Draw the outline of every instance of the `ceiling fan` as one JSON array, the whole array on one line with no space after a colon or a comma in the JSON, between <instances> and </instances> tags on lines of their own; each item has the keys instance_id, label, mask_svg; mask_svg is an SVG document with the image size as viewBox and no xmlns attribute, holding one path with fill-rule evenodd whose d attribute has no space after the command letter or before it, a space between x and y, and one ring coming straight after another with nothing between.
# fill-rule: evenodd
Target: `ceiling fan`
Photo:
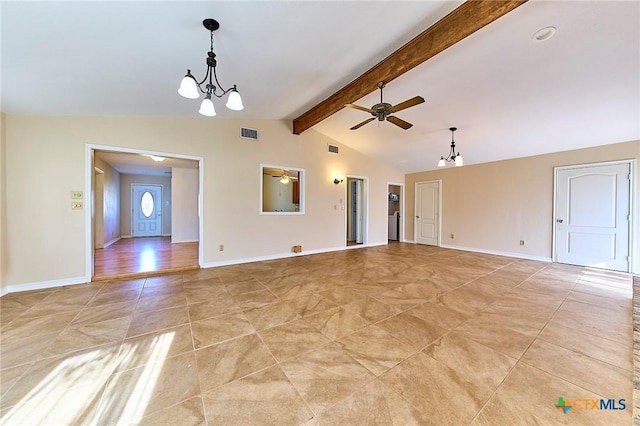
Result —
<instances>
[{"instance_id":1,"label":"ceiling fan","mask_svg":"<svg viewBox=\"0 0 640 426\"><path fill-rule=\"evenodd\" d=\"M384 82L379 82L377 86L380 90L380 103L378 103L369 108L362 107L354 104L347 104L344 106L368 112L374 116L350 128L350 130L355 130L376 119L377 117L378 121L386 120L406 130L413 126L411 124L397 117L390 115L402 110L419 104L425 102L424 98L417 96L398 104L394 106L388 103L383 102L382 91L385 86Z\"/></svg>"}]
</instances>

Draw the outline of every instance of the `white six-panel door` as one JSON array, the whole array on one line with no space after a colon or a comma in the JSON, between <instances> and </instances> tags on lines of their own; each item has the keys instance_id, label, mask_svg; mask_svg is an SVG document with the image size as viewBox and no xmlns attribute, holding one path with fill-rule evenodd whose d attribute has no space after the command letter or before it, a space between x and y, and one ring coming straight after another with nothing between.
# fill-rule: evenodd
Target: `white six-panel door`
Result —
<instances>
[{"instance_id":1,"label":"white six-panel door","mask_svg":"<svg viewBox=\"0 0 640 426\"><path fill-rule=\"evenodd\" d=\"M608 164L556 169L556 205L555 209L556 243L556 258L557 262L584 266L588 266L621 271L629 271L630 189L630 163Z\"/></svg>"}]
</instances>

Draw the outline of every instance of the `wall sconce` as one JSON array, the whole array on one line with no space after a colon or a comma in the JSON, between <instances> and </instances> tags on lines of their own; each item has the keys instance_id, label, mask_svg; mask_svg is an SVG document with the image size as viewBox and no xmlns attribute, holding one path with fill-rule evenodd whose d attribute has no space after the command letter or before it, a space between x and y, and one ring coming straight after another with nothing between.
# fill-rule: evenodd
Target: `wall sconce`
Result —
<instances>
[{"instance_id":1,"label":"wall sconce","mask_svg":"<svg viewBox=\"0 0 640 426\"><path fill-rule=\"evenodd\" d=\"M334 179L333 183L337 185L343 182L343 179L334 178Z\"/></svg>"}]
</instances>

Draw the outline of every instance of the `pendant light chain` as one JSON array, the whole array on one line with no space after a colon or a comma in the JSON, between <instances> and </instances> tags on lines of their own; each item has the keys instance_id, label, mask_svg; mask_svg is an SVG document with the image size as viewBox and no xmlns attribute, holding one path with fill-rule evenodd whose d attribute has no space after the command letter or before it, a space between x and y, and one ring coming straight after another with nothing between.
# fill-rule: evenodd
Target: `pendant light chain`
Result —
<instances>
[{"instance_id":1,"label":"pendant light chain","mask_svg":"<svg viewBox=\"0 0 640 426\"><path fill-rule=\"evenodd\" d=\"M228 94L227 108L238 111L244 108L240 95L235 84L230 88L225 91L218 80L216 68L217 64L216 55L213 50L214 44L214 31L219 28L219 24L215 19L204 19L203 24L206 29L210 31L210 48L206 58L207 69L204 78L199 83L189 70L182 80L178 93L182 96L191 99L198 99L200 95L199 91L205 95L200 108L199 112L203 115L212 117L216 115L215 107L212 101L212 95L218 98L221 98ZM204 88L201 86L206 83ZM215 85L213 84L215 79Z\"/></svg>"}]
</instances>

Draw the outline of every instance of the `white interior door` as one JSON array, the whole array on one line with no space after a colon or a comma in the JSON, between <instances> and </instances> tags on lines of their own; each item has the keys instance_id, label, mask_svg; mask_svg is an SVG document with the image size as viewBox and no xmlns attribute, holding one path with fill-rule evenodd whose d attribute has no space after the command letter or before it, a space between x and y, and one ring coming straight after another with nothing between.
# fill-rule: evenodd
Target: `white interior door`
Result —
<instances>
[{"instance_id":1,"label":"white interior door","mask_svg":"<svg viewBox=\"0 0 640 426\"><path fill-rule=\"evenodd\" d=\"M152 185L132 184L132 237L162 236L162 185Z\"/></svg>"},{"instance_id":2,"label":"white interior door","mask_svg":"<svg viewBox=\"0 0 640 426\"><path fill-rule=\"evenodd\" d=\"M439 182L421 182L416 184L416 242L420 244L434 245L439 246L439 198L440 186Z\"/></svg>"},{"instance_id":3,"label":"white interior door","mask_svg":"<svg viewBox=\"0 0 640 426\"><path fill-rule=\"evenodd\" d=\"M630 163L615 164L556 169L556 261L563 263L623 271L629 271L630 187Z\"/></svg>"}]
</instances>

